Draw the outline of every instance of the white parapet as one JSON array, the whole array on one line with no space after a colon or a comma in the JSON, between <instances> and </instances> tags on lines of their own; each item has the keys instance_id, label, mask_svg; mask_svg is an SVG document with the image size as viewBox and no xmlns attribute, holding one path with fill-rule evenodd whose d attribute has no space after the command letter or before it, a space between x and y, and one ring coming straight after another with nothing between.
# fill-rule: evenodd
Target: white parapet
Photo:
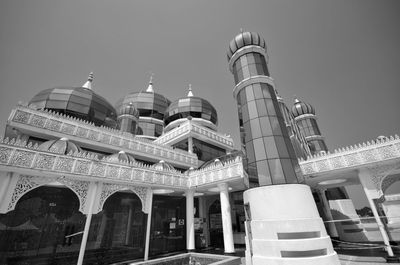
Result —
<instances>
[{"instance_id":1,"label":"white parapet","mask_svg":"<svg viewBox=\"0 0 400 265\"><path fill-rule=\"evenodd\" d=\"M248 190L244 192L244 201L247 219L246 224L246 262L253 265L263 264L276 265L307 265L315 264L324 265L339 265L340 263L337 255L327 234L322 220L319 215L309 186L298 184L285 184L259 187Z\"/></svg>"}]
</instances>

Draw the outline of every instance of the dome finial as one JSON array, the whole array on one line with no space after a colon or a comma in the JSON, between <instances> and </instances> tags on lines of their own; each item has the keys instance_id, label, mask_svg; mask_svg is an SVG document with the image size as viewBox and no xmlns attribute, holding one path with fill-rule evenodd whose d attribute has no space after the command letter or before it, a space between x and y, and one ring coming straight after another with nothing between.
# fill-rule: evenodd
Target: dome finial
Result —
<instances>
[{"instance_id":1,"label":"dome finial","mask_svg":"<svg viewBox=\"0 0 400 265\"><path fill-rule=\"evenodd\" d=\"M243 28L240 28L240 32L243 33Z\"/></svg>"},{"instance_id":2,"label":"dome finial","mask_svg":"<svg viewBox=\"0 0 400 265\"><path fill-rule=\"evenodd\" d=\"M189 85L187 97L193 97L194 96L192 92L192 88L190 83Z\"/></svg>"},{"instance_id":3,"label":"dome finial","mask_svg":"<svg viewBox=\"0 0 400 265\"><path fill-rule=\"evenodd\" d=\"M146 88L146 92L154 93L153 84L153 75L155 74L151 73L149 84L147 90Z\"/></svg>"},{"instance_id":4,"label":"dome finial","mask_svg":"<svg viewBox=\"0 0 400 265\"><path fill-rule=\"evenodd\" d=\"M94 76L93 72L90 72L88 77L87 81L82 87L90 89L92 89L92 84L94 77Z\"/></svg>"},{"instance_id":5,"label":"dome finial","mask_svg":"<svg viewBox=\"0 0 400 265\"><path fill-rule=\"evenodd\" d=\"M297 97L294 93L293 97L294 95L294 102L295 104L300 102L300 99L299 101Z\"/></svg>"}]
</instances>

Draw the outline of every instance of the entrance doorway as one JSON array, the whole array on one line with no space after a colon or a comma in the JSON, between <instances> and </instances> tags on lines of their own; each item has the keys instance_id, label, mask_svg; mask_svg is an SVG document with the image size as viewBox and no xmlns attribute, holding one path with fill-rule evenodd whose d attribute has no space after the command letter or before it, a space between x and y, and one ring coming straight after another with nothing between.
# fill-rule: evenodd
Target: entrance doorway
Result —
<instances>
[{"instance_id":1,"label":"entrance doorway","mask_svg":"<svg viewBox=\"0 0 400 265\"><path fill-rule=\"evenodd\" d=\"M224 247L223 236L223 228L222 224L221 207L220 201L221 200L217 199L210 205L209 210L209 225L210 241L210 245L215 248L222 248Z\"/></svg>"}]
</instances>

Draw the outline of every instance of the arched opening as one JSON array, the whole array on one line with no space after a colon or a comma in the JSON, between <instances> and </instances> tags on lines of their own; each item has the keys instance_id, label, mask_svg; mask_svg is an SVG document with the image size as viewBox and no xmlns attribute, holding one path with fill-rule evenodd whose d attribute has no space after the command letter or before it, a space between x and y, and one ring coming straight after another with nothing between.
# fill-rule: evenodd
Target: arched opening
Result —
<instances>
[{"instance_id":1,"label":"arched opening","mask_svg":"<svg viewBox=\"0 0 400 265\"><path fill-rule=\"evenodd\" d=\"M390 241L395 242L400 242L400 172L398 173L393 173L385 177L382 181L381 189L384 195L383 200L379 204L378 210L382 216L386 217L383 219Z\"/></svg>"},{"instance_id":2,"label":"arched opening","mask_svg":"<svg viewBox=\"0 0 400 265\"><path fill-rule=\"evenodd\" d=\"M140 198L134 193L130 191L121 191L113 194L104 203L103 209L100 213L93 215L89 232L84 261L85 264L108 264L127 260L142 259L144 255L146 226L147 215L142 212L142 204Z\"/></svg>"},{"instance_id":3,"label":"arched opening","mask_svg":"<svg viewBox=\"0 0 400 265\"><path fill-rule=\"evenodd\" d=\"M210 205L209 210L209 224L210 242L211 246L215 248L222 248L224 247L223 236L223 228L222 223L221 206L219 198Z\"/></svg>"},{"instance_id":4,"label":"arched opening","mask_svg":"<svg viewBox=\"0 0 400 265\"><path fill-rule=\"evenodd\" d=\"M15 209L5 214L0 214L0 264L69 264L76 263L81 242L83 230L86 218L79 210L80 203L78 198L74 192L64 186L56 185L38 187L21 197L17 203Z\"/></svg>"}]
</instances>

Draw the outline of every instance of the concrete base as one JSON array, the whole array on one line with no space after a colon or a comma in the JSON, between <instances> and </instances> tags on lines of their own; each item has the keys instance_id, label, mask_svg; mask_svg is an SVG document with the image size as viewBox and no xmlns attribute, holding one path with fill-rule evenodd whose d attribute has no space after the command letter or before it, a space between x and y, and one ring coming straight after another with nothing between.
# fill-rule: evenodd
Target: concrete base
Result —
<instances>
[{"instance_id":1,"label":"concrete base","mask_svg":"<svg viewBox=\"0 0 400 265\"><path fill-rule=\"evenodd\" d=\"M244 192L244 201L247 218L246 223L246 264L258 265L259 264L282 265L296 264L297 265L309 265L313 264L326 265L340 265L339 259L333 248L330 238L327 234L322 220L319 215L309 186L298 184L265 186L251 189Z\"/></svg>"}]
</instances>

